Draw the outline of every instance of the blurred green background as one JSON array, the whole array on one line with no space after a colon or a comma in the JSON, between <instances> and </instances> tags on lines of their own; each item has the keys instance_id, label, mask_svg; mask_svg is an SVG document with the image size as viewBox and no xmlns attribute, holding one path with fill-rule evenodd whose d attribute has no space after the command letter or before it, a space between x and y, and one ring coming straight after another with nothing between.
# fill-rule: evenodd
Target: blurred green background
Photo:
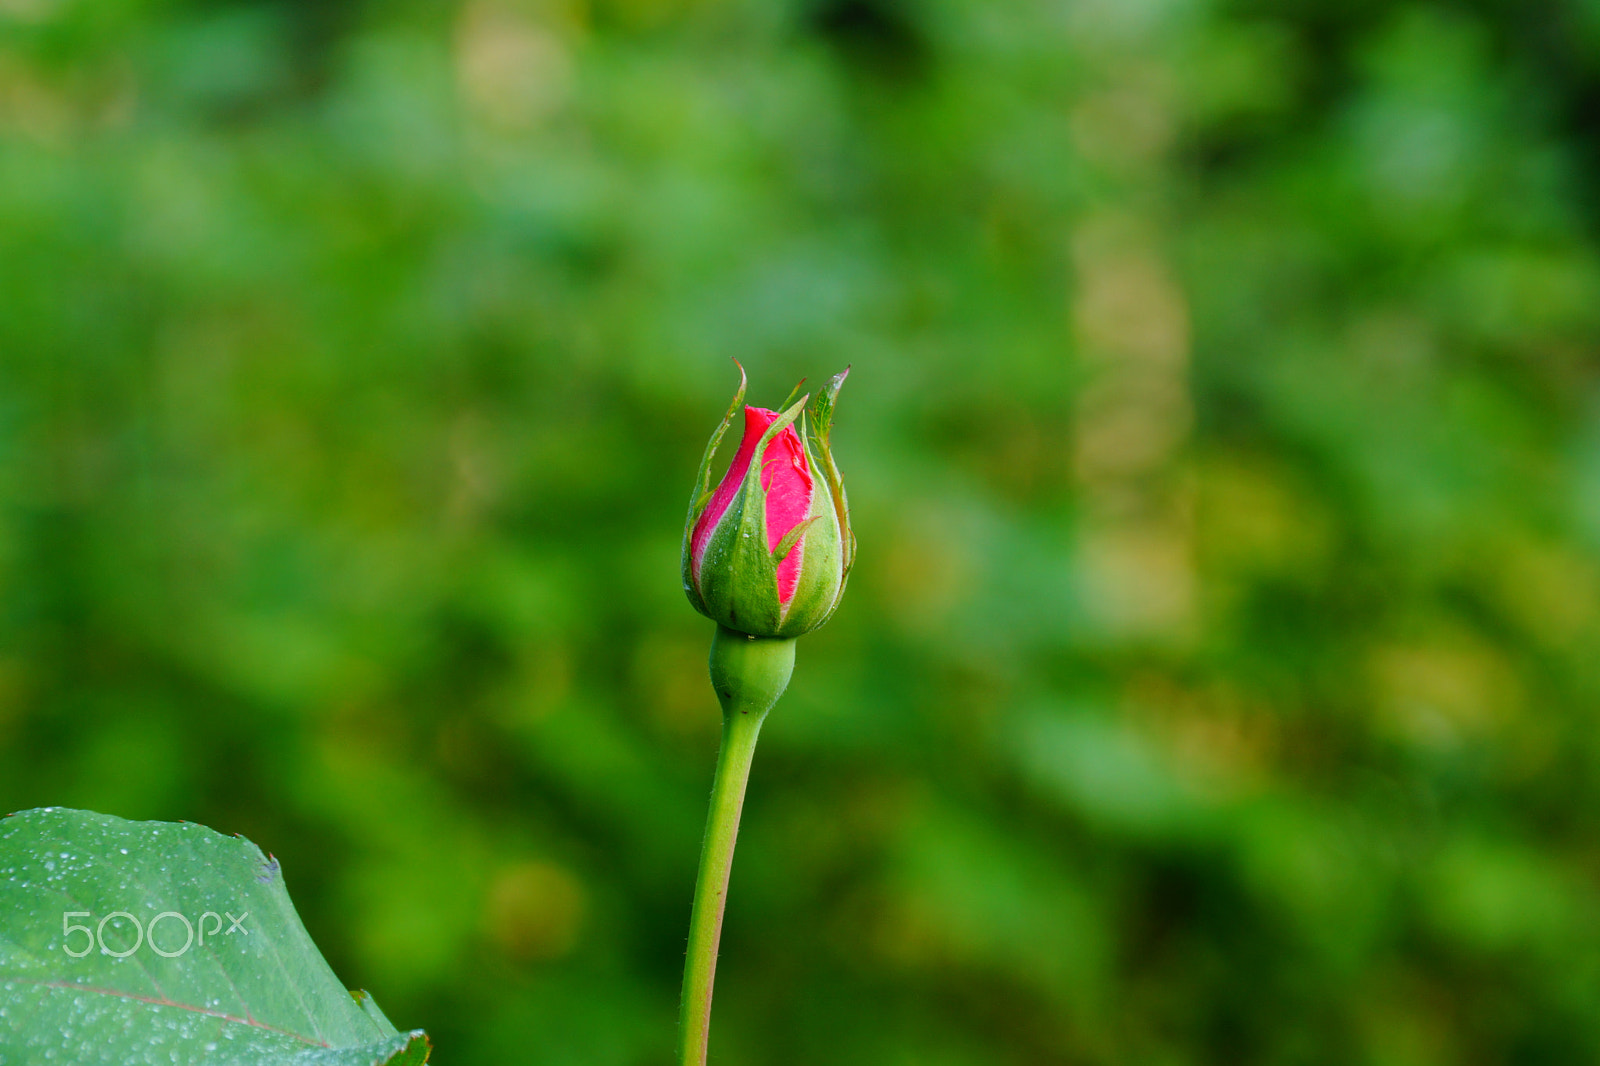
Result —
<instances>
[{"instance_id":1,"label":"blurred green background","mask_svg":"<svg viewBox=\"0 0 1600 1066\"><path fill-rule=\"evenodd\" d=\"M724 936L711 1053L720 1065L1561 1064L1600 1061L1600 13L1594 0L1017 0L276 0L0 0L0 810L57 804L240 831L277 855L308 926L341 977L435 1039L441 1064L666 1064L718 723L703 662L711 630L679 591L678 544L695 464L745 365L760 406L853 363L834 438L860 535L860 561L838 617L800 645L798 671L757 752Z\"/></svg>"}]
</instances>

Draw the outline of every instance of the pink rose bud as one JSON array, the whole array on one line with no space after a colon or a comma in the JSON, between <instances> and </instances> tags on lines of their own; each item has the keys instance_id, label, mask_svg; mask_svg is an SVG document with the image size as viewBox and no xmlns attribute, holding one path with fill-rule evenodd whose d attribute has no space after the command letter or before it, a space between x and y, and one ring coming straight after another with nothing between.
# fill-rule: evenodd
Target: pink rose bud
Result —
<instances>
[{"instance_id":1,"label":"pink rose bud","mask_svg":"<svg viewBox=\"0 0 1600 1066\"><path fill-rule=\"evenodd\" d=\"M796 637L824 625L838 605L854 555L847 501L829 446L833 404L849 369L834 377L807 409L805 396L781 413L757 407L744 407L744 436L728 471L714 492L709 488L711 459L744 399L746 384L741 366L741 386L705 453L685 529L682 570L685 591L696 610L730 629L760 637Z\"/></svg>"}]
</instances>

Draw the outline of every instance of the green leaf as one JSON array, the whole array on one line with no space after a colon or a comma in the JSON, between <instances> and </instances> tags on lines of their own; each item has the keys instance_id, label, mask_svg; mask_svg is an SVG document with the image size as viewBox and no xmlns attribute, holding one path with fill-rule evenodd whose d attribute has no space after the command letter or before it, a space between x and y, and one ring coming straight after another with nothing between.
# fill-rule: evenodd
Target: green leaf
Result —
<instances>
[{"instance_id":1,"label":"green leaf","mask_svg":"<svg viewBox=\"0 0 1600 1066\"><path fill-rule=\"evenodd\" d=\"M127 1066L268 1066L422 1066L431 1048L422 1031L399 1033L365 993L347 992L311 941L288 898L279 864L243 837L229 837L193 823L134 822L91 812L46 807L0 819L0 1062Z\"/></svg>"}]
</instances>

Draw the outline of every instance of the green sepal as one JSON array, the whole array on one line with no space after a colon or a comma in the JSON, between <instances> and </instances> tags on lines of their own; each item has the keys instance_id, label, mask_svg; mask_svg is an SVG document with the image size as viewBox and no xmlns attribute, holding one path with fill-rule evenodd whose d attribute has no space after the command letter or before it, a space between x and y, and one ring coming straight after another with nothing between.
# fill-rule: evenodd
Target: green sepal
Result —
<instances>
[{"instance_id":1,"label":"green sepal","mask_svg":"<svg viewBox=\"0 0 1600 1066\"><path fill-rule=\"evenodd\" d=\"M747 387L747 377L741 364L734 358L734 363L739 370L741 381L731 404L721 422L711 437L705 450L696 479L682 541L681 556L681 579L685 593L698 611L707 613L705 602L695 587L692 577L691 540L694 527L714 493L714 489L710 486L711 468L715 454L726 432L743 403Z\"/></svg>"},{"instance_id":2,"label":"green sepal","mask_svg":"<svg viewBox=\"0 0 1600 1066\"><path fill-rule=\"evenodd\" d=\"M764 455L765 448L782 430L792 425L805 409L810 396L807 394L781 412L768 427L759 441L752 462L751 470L758 470L760 457Z\"/></svg>"},{"instance_id":3,"label":"green sepal","mask_svg":"<svg viewBox=\"0 0 1600 1066\"><path fill-rule=\"evenodd\" d=\"M775 571L764 538L764 501L760 492L751 493L748 480L732 501L705 545L700 572L700 590L706 606L705 614L723 625L756 636L774 636L781 618Z\"/></svg>"},{"instance_id":4,"label":"green sepal","mask_svg":"<svg viewBox=\"0 0 1600 1066\"><path fill-rule=\"evenodd\" d=\"M778 409L783 410L789 406L800 393L800 389L804 384L806 379L802 378L791 390L780 405Z\"/></svg>"},{"instance_id":5,"label":"green sepal","mask_svg":"<svg viewBox=\"0 0 1600 1066\"><path fill-rule=\"evenodd\" d=\"M844 370L833 376L822 390L818 392L811 403L809 413L817 428L817 433L825 445L831 430L832 417L838 394L851 369L848 365Z\"/></svg>"},{"instance_id":6,"label":"green sepal","mask_svg":"<svg viewBox=\"0 0 1600 1066\"><path fill-rule=\"evenodd\" d=\"M775 565L781 564L812 525L818 521L821 516L813 515L792 528L780 541L772 553Z\"/></svg>"},{"instance_id":7,"label":"green sepal","mask_svg":"<svg viewBox=\"0 0 1600 1066\"><path fill-rule=\"evenodd\" d=\"M843 575L840 592L855 560L856 540L850 525L848 501L841 476L832 458L830 438L834 410L838 394L851 369L848 365L844 370L833 376L824 388L818 392L809 409L810 420L815 424L815 432L812 437L816 447L811 456L826 482L840 529L841 548L843 556Z\"/></svg>"},{"instance_id":8,"label":"green sepal","mask_svg":"<svg viewBox=\"0 0 1600 1066\"><path fill-rule=\"evenodd\" d=\"M840 563L840 528L832 504L830 491L816 471L814 462L808 453L807 460L813 467L813 485L808 528L805 534L796 587L787 605L778 635L785 637L799 636L818 628L828 620L838 605L842 574Z\"/></svg>"}]
</instances>

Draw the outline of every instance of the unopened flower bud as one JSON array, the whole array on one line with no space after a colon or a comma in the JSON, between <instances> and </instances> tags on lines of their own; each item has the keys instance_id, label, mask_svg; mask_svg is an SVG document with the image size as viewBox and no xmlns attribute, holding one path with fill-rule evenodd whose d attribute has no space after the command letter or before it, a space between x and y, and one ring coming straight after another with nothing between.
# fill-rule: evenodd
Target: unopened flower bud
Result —
<instances>
[{"instance_id":1,"label":"unopened flower bud","mask_svg":"<svg viewBox=\"0 0 1600 1066\"><path fill-rule=\"evenodd\" d=\"M683 543L682 572L685 591L696 610L727 628L757 637L796 637L824 625L836 609L855 555L845 493L829 447L833 405L849 368L834 377L808 408L806 396L781 412L744 406L744 435L725 477L713 492L710 488L710 468L716 449L743 402L746 385L741 367L741 383L732 405L707 447L691 502Z\"/></svg>"}]
</instances>

